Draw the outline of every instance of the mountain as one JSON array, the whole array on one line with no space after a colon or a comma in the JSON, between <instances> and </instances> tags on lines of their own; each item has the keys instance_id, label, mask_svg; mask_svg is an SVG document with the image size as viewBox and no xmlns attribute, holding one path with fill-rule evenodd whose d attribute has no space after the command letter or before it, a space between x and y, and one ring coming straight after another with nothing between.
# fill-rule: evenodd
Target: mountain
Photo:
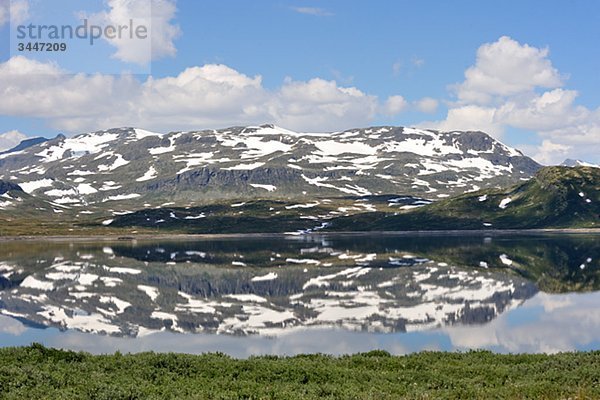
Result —
<instances>
[{"instance_id":1,"label":"mountain","mask_svg":"<svg viewBox=\"0 0 600 400\"><path fill-rule=\"evenodd\" d=\"M598 168L600 168L600 165L598 165L579 160L567 159L560 165L563 166L573 167L584 166Z\"/></svg>"},{"instance_id":2,"label":"mountain","mask_svg":"<svg viewBox=\"0 0 600 400\"><path fill-rule=\"evenodd\" d=\"M21 195L26 194L22 191L21 187L13 183L0 180L0 210L4 210L6 208L15 204L15 202L21 201Z\"/></svg>"},{"instance_id":3,"label":"mountain","mask_svg":"<svg viewBox=\"0 0 600 400\"><path fill-rule=\"evenodd\" d=\"M36 138L32 138L21 141L18 145L8 150L4 151L0 151L0 155L12 153L19 152L28 148L45 142L50 140L42 137L34 137ZM63 137L65 136L59 135L57 137Z\"/></svg>"},{"instance_id":4,"label":"mountain","mask_svg":"<svg viewBox=\"0 0 600 400\"><path fill-rule=\"evenodd\" d=\"M21 191L22 193L22 188L16 184L9 182L7 182L0 180L0 195L4 195L10 192L17 191Z\"/></svg>"},{"instance_id":5,"label":"mountain","mask_svg":"<svg viewBox=\"0 0 600 400\"><path fill-rule=\"evenodd\" d=\"M434 199L438 199L483 188L506 186L530 178L540 167L534 160L480 132L446 132L398 127L376 127L329 133L298 133L271 125L253 127L233 127L228 129L170 133L163 135L134 128L121 128L82 134L71 138L59 137L10 153L0 155L0 179L19 184L24 191L37 197L65 207L84 209L91 205L127 208L129 204L155 206L168 202L188 206L197 202L205 204L216 200L262 198L282 199L399 194Z\"/></svg>"},{"instance_id":6,"label":"mountain","mask_svg":"<svg viewBox=\"0 0 600 400\"><path fill-rule=\"evenodd\" d=\"M399 214L382 213L342 217L331 222L327 229L338 230L401 230L500 229L567 228L600 228L600 169L589 167L543 167L531 180L505 189L488 189L462 195L430 204L408 213Z\"/></svg>"}]
</instances>

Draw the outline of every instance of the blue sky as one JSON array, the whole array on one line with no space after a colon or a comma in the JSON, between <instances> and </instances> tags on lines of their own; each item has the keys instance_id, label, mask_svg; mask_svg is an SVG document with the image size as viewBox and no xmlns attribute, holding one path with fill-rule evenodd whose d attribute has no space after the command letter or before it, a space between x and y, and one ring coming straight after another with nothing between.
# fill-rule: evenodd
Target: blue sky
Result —
<instances>
[{"instance_id":1,"label":"blue sky","mask_svg":"<svg viewBox=\"0 0 600 400\"><path fill-rule=\"evenodd\" d=\"M16 130L28 135L51 135L106 128L104 124L133 125L160 131L222 127L243 123L272 122L297 130L336 130L359 126L387 124L422 126L443 129L481 129L548 164L568 157L600 162L600 73L600 56L596 48L600 40L600 2L594 1L418 1L299 1L265 0L255 1L131 0L152 5L153 27L161 24L169 30L161 44L154 46L150 62L127 60L128 49L102 39L91 47L81 40L67 41L70 50L63 54L20 53L14 49L16 24L78 24L83 13L99 22L124 11L125 0L58 0L52 3L40 0L0 0L14 9L26 5L27 11L1 26L0 60L6 68L0 70L0 83L12 92L28 93L8 104L0 104L0 133ZM16 71L33 71L31 76L53 75L55 87L41 80L36 90L10 75ZM73 104L71 95L47 95L58 87L78 92ZM106 98L119 98L127 103L112 105ZM42 97L47 105L25 106ZM129 72L136 73L133 83L123 81ZM97 114L88 110L99 103ZM464 75L469 68L473 71L470 78ZM73 82L76 73L86 74ZM428 98L427 106L418 102Z\"/></svg>"}]
</instances>

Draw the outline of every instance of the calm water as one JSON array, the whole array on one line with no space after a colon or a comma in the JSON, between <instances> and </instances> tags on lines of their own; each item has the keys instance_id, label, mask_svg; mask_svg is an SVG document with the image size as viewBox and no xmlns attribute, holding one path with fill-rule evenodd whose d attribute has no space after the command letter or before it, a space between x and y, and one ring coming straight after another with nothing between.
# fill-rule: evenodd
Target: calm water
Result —
<instances>
[{"instance_id":1,"label":"calm water","mask_svg":"<svg viewBox=\"0 0 600 400\"><path fill-rule=\"evenodd\" d=\"M428 349L457 350L484 348L500 352L547 352L600 349L600 235L501 236L326 236L235 238L190 241L74 243L0 243L0 346L13 346L39 342L49 346L95 352L172 351L194 353L218 351L241 357L256 354L291 354L315 352L338 354L384 349L396 354Z\"/></svg>"}]
</instances>

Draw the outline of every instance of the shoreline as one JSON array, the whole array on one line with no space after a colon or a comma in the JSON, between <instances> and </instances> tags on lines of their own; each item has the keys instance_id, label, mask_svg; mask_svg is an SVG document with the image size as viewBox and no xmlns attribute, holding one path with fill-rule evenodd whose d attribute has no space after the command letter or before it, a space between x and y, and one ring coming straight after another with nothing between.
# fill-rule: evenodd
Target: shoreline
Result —
<instances>
[{"instance_id":1,"label":"shoreline","mask_svg":"<svg viewBox=\"0 0 600 400\"><path fill-rule=\"evenodd\" d=\"M368 236L408 236L412 235L425 237L430 236L501 236L518 234L523 235L600 235L600 228L553 228L549 229L527 229L483 230L429 230L407 231L332 231L314 232L303 234L291 232L255 233L194 234L179 233L165 234L80 235L24 236L0 236L0 243L17 242L39 242L43 241L52 242L122 242L168 240L181 240L186 241L220 239L232 239L289 238L313 237L326 236L355 236L359 237Z\"/></svg>"}]
</instances>

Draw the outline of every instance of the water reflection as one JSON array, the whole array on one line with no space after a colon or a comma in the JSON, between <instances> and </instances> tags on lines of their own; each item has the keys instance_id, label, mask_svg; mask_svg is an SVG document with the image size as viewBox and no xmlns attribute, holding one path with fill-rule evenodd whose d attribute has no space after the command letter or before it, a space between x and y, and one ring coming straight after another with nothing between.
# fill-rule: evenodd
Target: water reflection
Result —
<instances>
[{"instance_id":1,"label":"water reflection","mask_svg":"<svg viewBox=\"0 0 600 400\"><path fill-rule=\"evenodd\" d=\"M547 291L597 290L599 252L596 237L421 237L385 236L373 237L316 236L296 238L219 239L188 242L42 243L0 243L0 315L0 335L4 346L35 340L58 346L100 352L117 350L224 351L234 355L313 352L344 353L380 348L399 353L427 348L492 348L502 351L540 351L569 350L580 344L593 343L600 314L591 307L596 293L583 296L537 294L538 288ZM555 328L568 323L579 316L590 333L573 338ZM561 338L548 339L551 330ZM89 333L96 334L90 346Z\"/></svg>"},{"instance_id":2,"label":"water reflection","mask_svg":"<svg viewBox=\"0 0 600 400\"><path fill-rule=\"evenodd\" d=\"M16 346L39 342L52 347L85 351L97 353L157 351L162 352L178 352L196 354L218 351L240 358L261 354L288 355L311 353L324 353L337 355L382 349L394 354L403 354L424 350L462 350L481 348L503 353L542 352L551 353L578 350L596 350L600 348L600 313L596 310L600 300L600 293L550 295L539 293L520 307L507 312L487 324L469 325L457 325L440 329L408 333L380 334L321 328L292 330L285 334L272 338L257 336L235 337L237 336L202 334L186 335L183 341L180 333L160 332L134 339L110 336L96 336L90 341L90 335L75 331L61 332L54 328L41 330L28 327L15 319L0 315L0 342L4 346Z\"/></svg>"}]
</instances>

